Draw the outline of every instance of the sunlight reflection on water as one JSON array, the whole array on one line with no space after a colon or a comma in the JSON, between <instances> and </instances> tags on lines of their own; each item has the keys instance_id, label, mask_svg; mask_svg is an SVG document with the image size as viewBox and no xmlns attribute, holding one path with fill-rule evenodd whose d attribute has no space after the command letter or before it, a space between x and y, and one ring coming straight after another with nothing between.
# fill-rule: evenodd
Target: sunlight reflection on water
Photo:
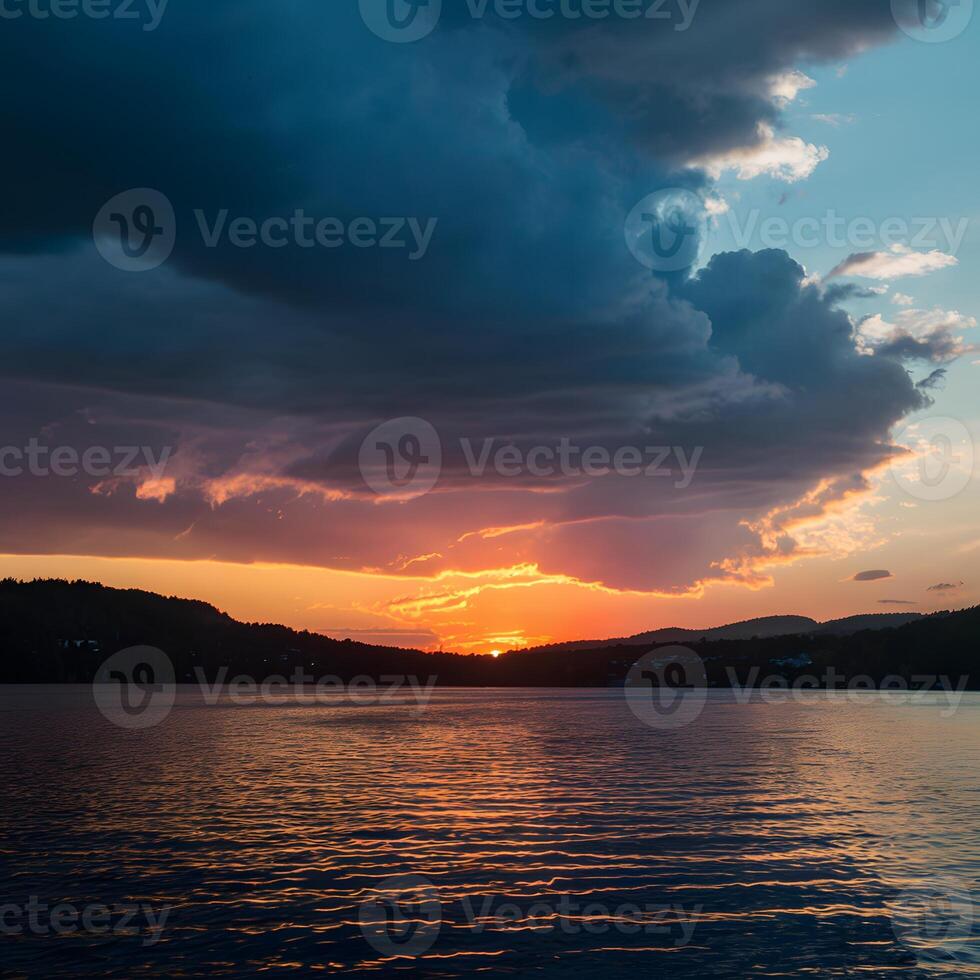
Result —
<instances>
[{"instance_id":1,"label":"sunlight reflection on water","mask_svg":"<svg viewBox=\"0 0 980 980\"><path fill-rule=\"evenodd\" d=\"M956 714L944 716L936 702L900 705L821 698L746 706L714 691L697 721L680 730L646 728L629 710L621 691L439 690L423 711L410 702L366 707L316 705L208 706L183 688L167 721L143 732L115 728L94 709L88 689L5 689L0 695L0 727L3 735L2 900L22 907L32 895L49 904L145 905L169 910L159 942L147 946L146 935L0 935L6 968L25 975L227 975L286 968L381 973L403 968L429 976L528 974L627 977L659 971L671 977L827 976L904 977L980 975L980 945L973 904L980 895L980 802L976 772L980 730L980 695L966 695ZM410 876L411 896L393 896L389 876Z\"/></svg>"}]
</instances>

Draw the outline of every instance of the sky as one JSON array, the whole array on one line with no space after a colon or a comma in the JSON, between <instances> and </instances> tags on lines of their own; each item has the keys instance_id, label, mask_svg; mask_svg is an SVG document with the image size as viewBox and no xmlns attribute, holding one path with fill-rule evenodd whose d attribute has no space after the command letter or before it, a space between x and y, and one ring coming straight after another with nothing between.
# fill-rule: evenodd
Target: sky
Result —
<instances>
[{"instance_id":1,"label":"sky","mask_svg":"<svg viewBox=\"0 0 980 980\"><path fill-rule=\"evenodd\" d=\"M4 0L0 30L1 119L8 149L0 161L7 201L0 211L0 319L4 333L0 475L0 575L87 579L211 601L234 616L382 643L479 653L569 639L620 636L668 625L703 627L775 613L828 619L862 612L925 612L980 603L980 527L974 447L978 434L980 194L976 180L980 21L972 5L906 0L631 0L360 2L213 0L61 7Z\"/></svg>"}]
</instances>

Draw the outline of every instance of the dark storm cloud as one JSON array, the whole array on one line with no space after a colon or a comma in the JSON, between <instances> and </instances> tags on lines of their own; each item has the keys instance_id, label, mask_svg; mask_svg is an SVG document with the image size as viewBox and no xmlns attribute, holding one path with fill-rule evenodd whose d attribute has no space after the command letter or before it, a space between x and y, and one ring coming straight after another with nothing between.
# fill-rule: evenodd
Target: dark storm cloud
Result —
<instances>
[{"instance_id":1,"label":"dark storm cloud","mask_svg":"<svg viewBox=\"0 0 980 980\"><path fill-rule=\"evenodd\" d=\"M44 84L0 105L0 124L19 154L6 156L0 172L19 191L0 221L0 234L10 250L32 252L69 248L73 240L87 238L97 209L117 192L133 187L155 187L172 199L178 218L177 268L251 291L333 312L331 331L372 331L397 344L405 328L422 328L450 343L461 328L473 335L500 326L500 315L518 308L524 318L561 317L606 304L636 270L622 246L622 210L665 181L662 164L630 154L632 177L607 170L607 143L597 135L575 150L536 146L505 108L520 65L535 55L529 38L476 25L462 32L441 32L410 50L378 41L358 19L356 4L297 3L282 11L254 2L216 2L203 6L174 2L157 32L138 37L115 21L18 22L0 36L0 63L9 82L32 75L39 59L47 65ZM440 222L425 261L412 263L393 250L240 248L203 246L194 211L210 226L221 211L260 220L301 209L313 217L405 216Z\"/></svg>"},{"instance_id":2,"label":"dark storm cloud","mask_svg":"<svg viewBox=\"0 0 980 980\"><path fill-rule=\"evenodd\" d=\"M673 24L612 18L598 22L586 19L537 21L530 18L508 23L528 32L537 46L538 57L530 62L510 101L516 117L531 133L578 140L571 102L588 112L590 100L614 109L611 132L632 139L661 158L675 164L757 142L759 123L779 124L779 111L769 96L771 80L801 64L844 58L896 34L888 0L872 0L858 4L844 0L797 0L793 4L767 0L703 0L689 29L678 35Z\"/></svg>"},{"instance_id":3,"label":"dark storm cloud","mask_svg":"<svg viewBox=\"0 0 980 980\"><path fill-rule=\"evenodd\" d=\"M696 278L652 276L628 253L623 218L642 197L667 185L706 191L707 176L680 164L755 144L761 124L780 126L770 81L801 63L844 57L895 34L888 1L703 0L696 22L682 35L657 22L472 21L449 2L443 25L421 43L402 46L382 42L360 23L356 4L301 1L274 8L254 0L172 1L158 30L147 34L115 21L17 21L0 31L0 75L17 97L0 100L0 122L10 151L0 161L5 186L17 189L0 214L0 299L8 377L123 394L132 400L116 411L163 433L178 446L177 490L147 518L131 487L88 495L78 504L98 527L158 533L156 551L324 561L343 555L380 565L393 537L412 536L391 511L366 530L351 500L337 501L324 531L338 547L327 553L314 500L299 505L307 521L278 522L275 507L236 498L261 476L363 495L356 464L359 441L376 420L418 414L434 422L450 448L461 438L499 437L525 447L567 435L592 445L676 445L705 448L698 486L689 493L616 480L584 484L522 504L556 523L680 513L692 524L707 510L729 522L797 498L821 478L853 491L865 470L886 459L889 426L927 401L897 361L857 354L850 320L836 305L846 294L808 285L801 267L782 251L718 255ZM438 220L429 248L418 262L393 249L206 246L197 221L288 216L300 208L315 219L396 216ZM177 215L177 248L165 267L135 276L112 268L94 252L92 218L111 196L132 187L154 187L171 199ZM414 505L432 512L419 526L419 553L438 519L472 523L472 501L454 513L443 498ZM58 496L59 535L71 521L70 486L18 490L18 508L39 507L42 493ZM510 493L480 500L489 524L522 523ZM468 487L459 452L449 448L444 485ZM621 548L644 546L643 569L655 561L644 534L622 533ZM98 547L127 550L126 539L101 537ZM731 531L732 546L750 548L748 532ZM227 498L205 500L217 480ZM284 505L289 486L269 490ZM21 545L23 523L8 532Z\"/></svg>"},{"instance_id":4,"label":"dark storm cloud","mask_svg":"<svg viewBox=\"0 0 980 980\"><path fill-rule=\"evenodd\" d=\"M706 0L683 37L661 21L470 20L456 4L446 4L445 25L422 43L405 47L383 43L364 28L355 5L305 1L274 9L256 0L214 0L203 6L173 0L159 29L139 36L125 21L10 21L0 37L0 64L10 87L45 63L43 83L18 88L18 99L0 102L0 124L16 154L5 155L0 172L20 192L6 203L0 229L9 249L47 251L88 235L93 215L113 194L131 187L157 187L170 197L184 223L175 261L184 269L293 302L330 300L332 310L405 311L431 318L473 312L473 295L490 315L519 308L524 316L561 315L608 302L610 290L625 286L619 218L638 198L667 182L666 166L755 142L758 122L778 122L768 80L802 60L839 58L894 34L888 0L861 3ZM298 208L321 216L414 215L440 219L431 261L409 265L393 254L338 250L326 259L317 251L205 248L190 233L195 209L261 218Z\"/></svg>"},{"instance_id":5,"label":"dark storm cloud","mask_svg":"<svg viewBox=\"0 0 980 980\"><path fill-rule=\"evenodd\" d=\"M851 581L859 582L874 581L892 578L892 572L885 570L870 570L857 573L852 577Z\"/></svg>"},{"instance_id":6,"label":"dark storm cloud","mask_svg":"<svg viewBox=\"0 0 980 980\"><path fill-rule=\"evenodd\" d=\"M925 337L916 337L906 331L895 331L891 336L875 347L876 353L882 357L903 360L920 360L935 363L947 363L957 358L963 351L963 341L947 332L939 331ZM919 384L924 388L934 388L940 383L942 376L936 376L935 372Z\"/></svg>"},{"instance_id":7,"label":"dark storm cloud","mask_svg":"<svg viewBox=\"0 0 980 980\"><path fill-rule=\"evenodd\" d=\"M662 287L651 294L650 349L629 368L644 381L616 386L597 384L503 400L484 390L466 400L457 392L425 396L442 440L444 465L437 492L411 504L411 522L401 507L375 507L358 470L358 449L372 422L359 423L341 363L309 361L322 381L315 411L272 417L265 406L245 411L206 401L184 401L123 395L74 393L52 417L141 425L178 449L166 473L176 480L172 492L147 515L133 485L110 487L69 504L75 489L61 481L38 481L9 488L9 512L46 511L44 523L11 522L0 535L0 550L86 550L91 525L124 533L105 533L98 541L102 553L127 553L136 539L147 554L293 562L348 568L391 568L393 541L402 555L438 553L427 569L485 567L486 551L457 543L477 526L500 527L543 521L549 528L545 552L534 555L545 571L560 571L619 587L672 589L713 575L713 560L735 553L748 561L760 549L741 521L802 497L820 480L832 480L831 492L789 516L812 519L834 496L868 489L860 473L883 462L892 451L883 441L892 418L921 403L912 382L895 362L860 355L848 343L849 321L784 253L770 252L720 255L672 297ZM695 480L679 489L676 479L539 479L526 472L513 477L490 470L478 480L468 469L458 440L494 439L494 447L554 446L563 435L586 446L669 446L701 452ZM290 386L287 368L263 365L257 348L248 352L256 367L244 378L231 367L215 376L223 392L236 380L242 401L313 404L310 385ZM167 318L150 318L172 385L189 385L179 366L195 357L177 337L168 347ZM221 291L207 283L176 320L191 330L219 316ZM52 395L7 389L5 400L23 416L22 443ZM250 335L234 337L239 316L262 316L245 298L227 310L227 347L243 360ZM108 363L121 379L133 352L122 333L114 355L93 352L93 372ZM791 556L794 541L775 526L775 554ZM607 354L613 335L594 340L596 360ZM301 337L302 316L284 323ZM85 427L71 441L95 438ZM525 547L516 535L502 543ZM687 342L692 322L702 326Z\"/></svg>"},{"instance_id":8,"label":"dark storm cloud","mask_svg":"<svg viewBox=\"0 0 980 980\"><path fill-rule=\"evenodd\" d=\"M916 383L918 389L925 391L941 389L945 382L948 371L942 367L933 371L925 378Z\"/></svg>"}]
</instances>

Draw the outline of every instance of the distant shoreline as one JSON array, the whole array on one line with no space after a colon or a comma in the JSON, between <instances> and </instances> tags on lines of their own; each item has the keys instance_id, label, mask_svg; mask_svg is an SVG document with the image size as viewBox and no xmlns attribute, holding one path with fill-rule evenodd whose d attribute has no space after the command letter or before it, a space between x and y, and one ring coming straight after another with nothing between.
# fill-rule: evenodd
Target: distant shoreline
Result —
<instances>
[{"instance_id":1,"label":"distant shoreline","mask_svg":"<svg viewBox=\"0 0 980 980\"><path fill-rule=\"evenodd\" d=\"M512 651L494 657L375 646L272 625L241 623L203 602L165 597L137 590L119 590L88 582L3 580L0 584L1 684L91 683L108 659L127 649L150 647L159 652L166 674L180 684L202 676L210 683L240 677L257 685L299 673L313 681L330 677L335 688L369 681L377 686L392 677L411 679L420 687L433 677L438 688L567 689L622 687L638 659L648 652L677 648L676 630L656 631L624 643L572 649L557 647ZM819 688L841 688L866 678L876 685L899 679L916 690L931 676L937 684L964 690L980 690L980 606L964 610L917 617L897 626L889 616L857 617L858 624L881 623L881 628L848 632L816 630L800 633L718 639L717 631L692 631L681 642L692 658L692 673L681 681L714 690L792 686L816 677ZM731 627L743 631L759 620Z\"/></svg>"}]
</instances>

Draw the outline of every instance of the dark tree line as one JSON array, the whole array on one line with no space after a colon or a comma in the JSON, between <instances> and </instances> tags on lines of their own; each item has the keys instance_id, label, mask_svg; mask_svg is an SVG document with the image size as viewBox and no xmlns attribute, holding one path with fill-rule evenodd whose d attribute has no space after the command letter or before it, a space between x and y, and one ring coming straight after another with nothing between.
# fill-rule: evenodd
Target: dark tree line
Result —
<instances>
[{"instance_id":1,"label":"dark tree line","mask_svg":"<svg viewBox=\"0 0 980 980\"><path fill-rule=\"evenodd\" d=\"M510 686L608 686L622 683L630 667L651 645L623 645L590 650L542 650L506 653L498 659L374 646L271 625L238 622L207 603L163 596L137 590L118 590L83 581L43 580L24 582L8 579L0 582L0 683L89 683L104 659L122 648L141 645L159 647L174 661L178 682L192 681L198 668L212 681L224 667L228 678L241 674L259 681L271 676L290 676L296 669L314 677L335 676L347 681L356 676L413 675L423 679L436 676L439 685ZM844 677L868 676L878 683L887 676L946 675L951 678L969 677L969 689L979 689L980 606L958 612L935 614L900 627L862 631L845 636L808 633L759 639L707 640L687 644L704 659L709 685L727 688L733 675L741 685L752 679L780 674L790 683L798 676L819 674L831 667ZM776 665L788 659L802 666Z\"/></svg>"}]
</instances>

